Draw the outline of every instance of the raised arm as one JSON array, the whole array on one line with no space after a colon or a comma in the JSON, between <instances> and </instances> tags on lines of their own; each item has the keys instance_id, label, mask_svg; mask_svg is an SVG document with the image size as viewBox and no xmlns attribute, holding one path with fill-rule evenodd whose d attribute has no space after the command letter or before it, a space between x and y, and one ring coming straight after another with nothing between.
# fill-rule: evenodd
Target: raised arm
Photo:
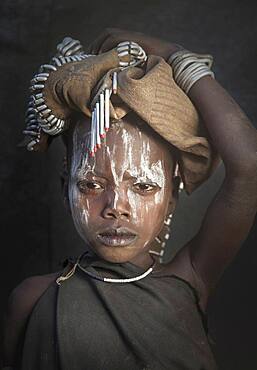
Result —
<instances>
[{"instance_id":1,"label":"raised arm","mask_svg":"<svg viewBox=\"0 0 257 370\"><path fill-rule=\"evenodd\" d=\"M208 208L198 233L176 257L171 269L194 284L196 278L197 286L201 285L205 291L205 303L209 293L216 284L225 268L233 259L248 234L253 223L257 208L257 132L238 105L216 80L209 76L204 76L189 89L188 95L202 117L214 145L218 151L224 163L226 172L224 182ZM181 46L136 32L117 29L106 29L93 44L89 47L88 51L94 53L103 52L114 46L119 42L127 40L132 40L139 43L147 53L159 55L167 60L171 54L182 48Z\"/></svg>"},{"instance_id":2,"label":"raised arm","mask_svg":"<svg viewBox=\"0 0 257 370\"><path fill-rule=\"evenodd\" d=\"M189 92L189 96L201 115L212 139L225 165L225 179L219 191L208 208L200 229L190 245L191 259L193 266L209 289L212 289L226 267L236 254L248 234L253 223L257 208L257 131L235 101L231 97L220 85L217 81L207 75L194 84Z\"/></svg>"}]
</instances>

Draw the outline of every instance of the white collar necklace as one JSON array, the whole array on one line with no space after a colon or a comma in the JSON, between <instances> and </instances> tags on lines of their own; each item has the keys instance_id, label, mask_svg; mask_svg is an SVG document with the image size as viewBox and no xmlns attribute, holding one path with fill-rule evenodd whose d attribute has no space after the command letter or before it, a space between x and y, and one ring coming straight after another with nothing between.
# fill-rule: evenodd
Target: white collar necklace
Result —
<instances>
[{"instance_id":1,"label":"white collar necklace","mask_svg":"<svg viewBox=\"0 0 257 370\"><path fill-rule=\"evenodd\" d=\"M89 271L80 264L81 261L87 252L85 252L77 258L76 262L75 262L70 270L64 275L62 275L56 279L56 282L59 286L64 281L68 279L76 272L77 268L89 276L89 277L99 281L110 283L129 283L141 280L142 279L149 275L153 270L156 264L156 262L152 257L153 261L153 262L151 266L145 271L139 275L133 277L123 278L116 278L104 277L100 275L97 275Z\"/></svg>"}]
</instances>

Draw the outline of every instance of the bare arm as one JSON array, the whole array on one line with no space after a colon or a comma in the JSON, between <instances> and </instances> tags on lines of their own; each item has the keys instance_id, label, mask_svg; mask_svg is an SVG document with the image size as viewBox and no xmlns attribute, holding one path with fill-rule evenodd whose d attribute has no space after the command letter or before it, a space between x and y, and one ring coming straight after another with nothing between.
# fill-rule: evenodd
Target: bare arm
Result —
<instances>
[{"instance_id":1,"label":"bare arm","mask_svg":"<svg viewBox=\"0 0 257 370\"><path fill-rule=\"evenodd\" d=\"M206 286L209 293L213 288L226 267L236 254L248 234L253 223L257 208L257 132L241 109L226 91L214 80L209 75L199 80L189 91L189 96L201 115L214 144L220 154L225 166L225 180L209 207L207 211L199 231L189 245L192 265Z\"/></svg>"},{"instance_id":2,"label":"bare arm","mask_svg":"<svg viewBox=\"0 0 257 370\"><path fill-rule=\"evenodd\" d=\"M248 234L253 223L257 208L257 132L241 109L231 97L220 85L217 81L213 80L210 76L205 76L195 83L189 92L189 97L201 115L214 145L218 151L224 163L226 172L225 179L221 187L209 207L207 211L199 231L195 237L190 241L176 257L172 264L172 269L195 285L204 287L205 300L211 290L215 285L225 268L230 263ZM102 52L116 46L118 42L128 40L136 41L144 48L147 53L152 53L166 58L181 47L175 44L139 33L117 29L106 29L90 47L90 52Z\"/></svg>"}]
</instances>

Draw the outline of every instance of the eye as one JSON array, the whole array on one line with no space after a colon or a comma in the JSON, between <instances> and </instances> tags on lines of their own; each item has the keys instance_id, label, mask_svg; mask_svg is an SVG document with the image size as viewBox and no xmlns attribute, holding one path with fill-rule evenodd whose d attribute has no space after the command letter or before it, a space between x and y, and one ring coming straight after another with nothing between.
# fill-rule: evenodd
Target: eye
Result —
<instances>
[{"instance_id":1,"label":"eye","mask_svg":"<svg viewBox=\"0 0 257 370\"><path fill-rule=\"evenodd\" d=\"M79 190L83 193L94 193L102 191L104 187L99 183L95 181L85 180L81 181L80 180L77 184Z\"/></svg>"},{"instance_id":2,"label":"eye","mask_svg":"<svg viewBox=\"0 0 257 370\"><path fill-rule=\"evenodd\" d=\"M156 184L154 183L146 183L141 182L133 184L133 189L137 192L141 193L142 194L146 194L155 193L159 188L160 187Z\"/></svg>"}]
</instances>

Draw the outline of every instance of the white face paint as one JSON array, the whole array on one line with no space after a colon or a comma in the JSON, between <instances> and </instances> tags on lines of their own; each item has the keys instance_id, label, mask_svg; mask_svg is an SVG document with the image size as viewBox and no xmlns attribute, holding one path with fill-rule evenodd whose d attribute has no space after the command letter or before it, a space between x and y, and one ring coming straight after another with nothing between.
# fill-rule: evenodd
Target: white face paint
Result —
<instances>
[{"instance_id":1,"label":"white face paint","mask_svg":"<svg viewBox=\"0 0 257 370\"><path fill-rule=\"evenodd\" d=\"M132 126L122 122L113 125L107 136L106 143L99 149L94 157L90 157L87 151L90 136L83 127L84 122L79 122L76 127L73 136L73 148L69 184L69 197L73 220L79 234L87 243L94 244L94 233L98 227L105 227L114 222L110 217L103 217L104 210L108 207L118 213L128 215L122 221L122 226L126 226L136 230L139 234L140 248L145 248L157 234L160 230L166 213L171 190L171 163L167 158L167 151L163 150L160 144L140 130L137 126ZM78 186L78 182L86 183L86 191L82 193ZM87 188L90 180L90 186L97 187L92 190ZM142 229L146 229L145 236Z\"/></svg>"},{"instance_id":2,"label":"white face paint","mask_svg":"<svg viewBox=\"0 0 257 370\"><path fill-rule=\"evenodd\" d=\"M81 208L80 203L81 205L82 196L77 186L77 182L84 177L87 173L92 168L88 161L89 157L88 153L85 149L89 146L90 134L86 132L82 131L80 126L78 123L74 131L72 143L73 150L72 153L71 166L69 180L69 197L70 207L74 224L81 238L88 242L86 235L84 230L83 225L88 225L89 216L90 210L90 205L88 199L85 199L85 205Z\"/></svg>"}]
</instances>

